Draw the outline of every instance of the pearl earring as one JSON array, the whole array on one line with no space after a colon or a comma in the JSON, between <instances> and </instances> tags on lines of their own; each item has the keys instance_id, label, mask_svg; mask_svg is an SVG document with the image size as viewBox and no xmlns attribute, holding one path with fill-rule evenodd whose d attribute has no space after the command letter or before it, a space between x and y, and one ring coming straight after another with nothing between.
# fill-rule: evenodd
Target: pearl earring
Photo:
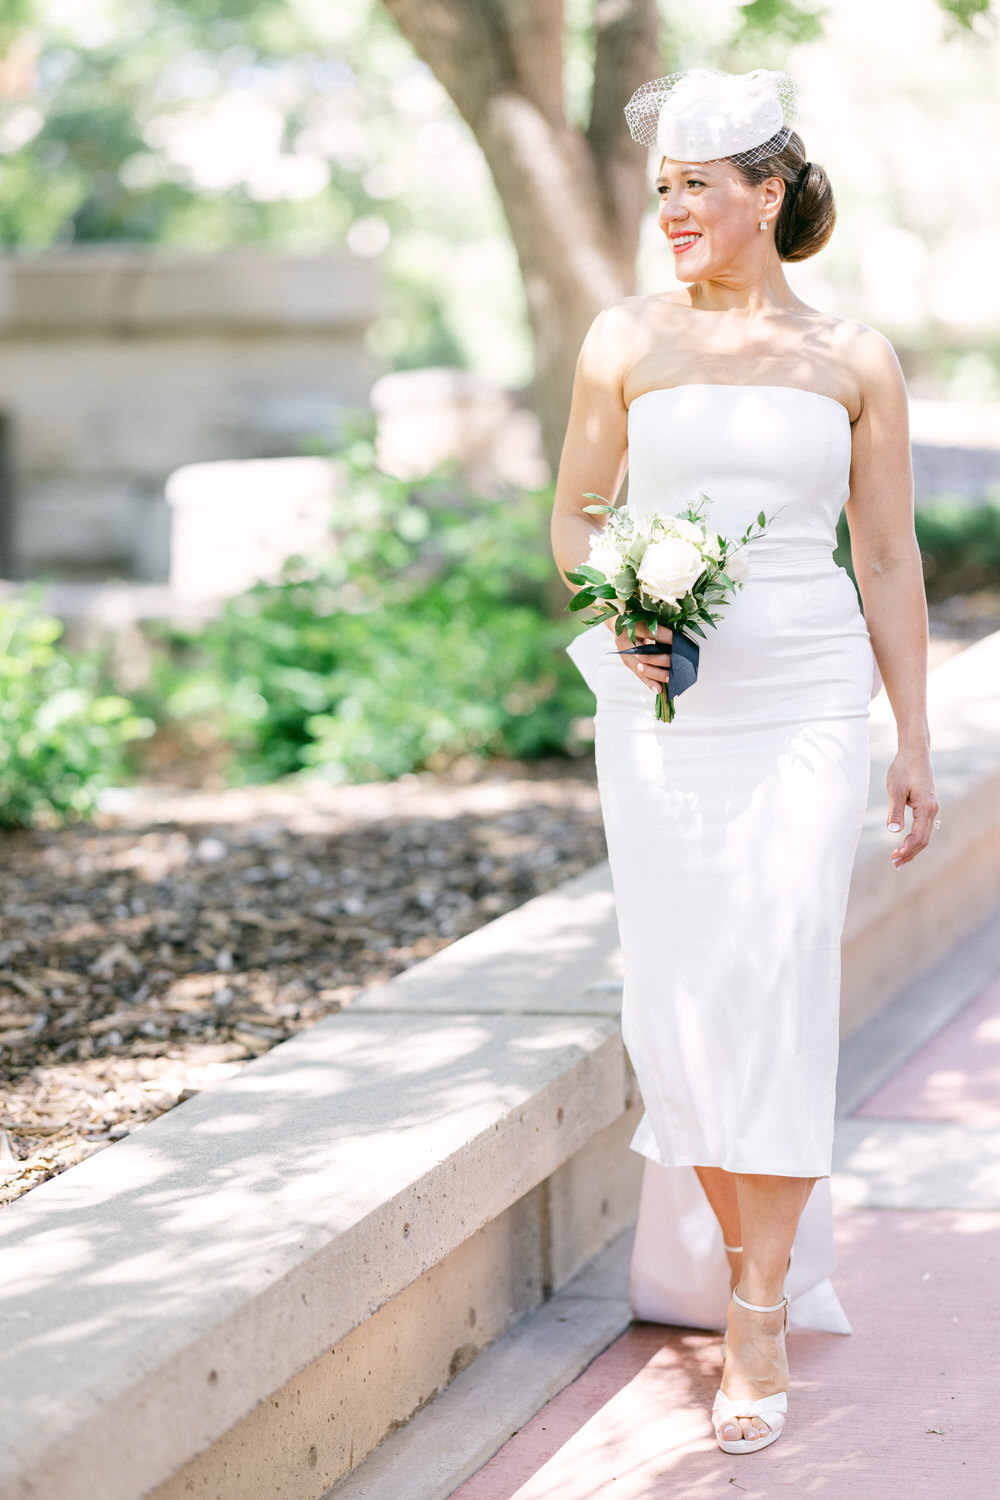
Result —
<instances>
[{"instance_id":1,"label":"pearl earring","mask_svg":"<svg viewBox=\"0 0 1000 1500\"><path fill-rule=\"evenodd\" d=\"M759 223L759 227L761 231L765 231L767 227L767 220L762 217Z\"/></svg>"}]
</instances>

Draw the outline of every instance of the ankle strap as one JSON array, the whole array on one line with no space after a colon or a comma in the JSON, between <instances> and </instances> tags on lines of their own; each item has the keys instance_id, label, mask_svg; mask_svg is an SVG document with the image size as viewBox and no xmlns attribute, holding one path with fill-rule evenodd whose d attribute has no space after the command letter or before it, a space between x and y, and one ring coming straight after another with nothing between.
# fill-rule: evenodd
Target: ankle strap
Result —
<instances>
[{"instance_id":1,"label":"ankle strap","mask_svg":"<svg viewBox=\"0 0 1000 1500\"><path fill-rule=\"evenodd\" d=\"M742 1245L736 1246L731 1246L724 1243L723 1246L724 1251L732 1253L742 1253L743 1249Z\"/></svg>"},{"instance_id":2,"label":"ankle strap","mask_svg":"<svg viewBox=\"0 0 1000 1500\"><path fill-rule=\"evenodd\" d=\"M751 1303L743 1299L738 1293L738 1289L733 1289L732 1294L733 1299L741 1306L749 1310L765 1313L775 1312L784 1308L787 1304L789 1299L785 1294L780 1302L772 1306L764 1306Z\"/></svg>"}]
</instances>

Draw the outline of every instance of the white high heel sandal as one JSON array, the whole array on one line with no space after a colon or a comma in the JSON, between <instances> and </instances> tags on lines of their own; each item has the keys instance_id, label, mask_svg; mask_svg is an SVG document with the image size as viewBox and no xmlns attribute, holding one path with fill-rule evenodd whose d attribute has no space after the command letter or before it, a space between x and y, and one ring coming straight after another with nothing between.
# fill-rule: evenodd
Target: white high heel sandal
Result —
<instances>
[{"instance_id":1,"label":"white high heel sandal","mask_svg":"<svg viewBox=\"0 0 1000 1500\"><path fill-rule=\"evenodd\" d=\"M732 1254L743 1254L743 1246L730 1246L723 1243L723 1248L725 1252ZM728 1337L728 1333L723 1335L722 1350L723 1358L727 1348ZM786 1269L786 1275L791 1266L792 1255L790 1253ZM786 1319L786 1328L787 1326L787 1317Z\"/></svg>"},{"instance_id":2,"label":"white high heel sandal","mask_svg":"<svg viewBox=\"0 0 1000 1500\"><path fill-rule=\"evenodd\" d=\"M736 1455L756 1451L770 1445L781 1435L787 1414L787 1391L760 1398L728 1398L720 1388L716 1395L712 1412L712 1418L718 1444L722 1451ZM723 1439L720 1434L721 1429L727 1422L741 1418L745 1419L757 1416L766 1423L770 1431L755 1438ZM754 1312L771 1313L783 1309L785 1314L782 1335L787 1331L789 1298L785 1295L779 1303L772 1306L763 1306L744 1301L734 1288L731 1296L741 1306Z\"/></svg>"}]
</instances>

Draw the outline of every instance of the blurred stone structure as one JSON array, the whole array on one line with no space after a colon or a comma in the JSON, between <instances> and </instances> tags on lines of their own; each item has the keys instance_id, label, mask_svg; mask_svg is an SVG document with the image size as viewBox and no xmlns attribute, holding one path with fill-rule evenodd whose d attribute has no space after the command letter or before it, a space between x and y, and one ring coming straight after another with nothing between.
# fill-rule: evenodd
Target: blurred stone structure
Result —
<instances>
[{"instance_id":1,"label":"blurred stone structure","mask_svg":"<svg viewBox=\"0 0 1000 1500\"><path fill-rule=\"evenodd\" d=\"M340 415L366 407L373 375L363 333L376 313L377 283L373 266L345 253L303 257L260 251L197 255L114 247L0 257L0 576L14 578L167 580L170 554L170 511L165 494L168 476L185 463L299 454L312 438L331 438Z\"/></svg>"},{"instance_id":2,"label":"blurred stone structure","mask_svg":"<svg viewBox=\"0 0 1000 1500\"><path fill-rule=\"evenodd\" d=\"M545 487L551 476L543 454L540 422L526 401L469 371L444 366L395 372L382 376L371 389L371 404L377 419L377 458L382 469L403 479L416 479L448 464L455 464L472 487L488 494L505 485L531 489Z\"/></svg>"},{"instance_id":3,"label":"blurred stone structure","mask_svg":"<svg viewBox=\"0 0 1000 1500\"><path fill-rule=\"evenodd\" d=\"M295 555L316 557L331 548L330 515L342 478L337 462L327 458L307 456L189 464L176 471L167 482L166 496L171 512L168 608L174 613L210 613L215 605L263 580L274 581L280 576L285 560Z\"/></svg>"}]
</instances>

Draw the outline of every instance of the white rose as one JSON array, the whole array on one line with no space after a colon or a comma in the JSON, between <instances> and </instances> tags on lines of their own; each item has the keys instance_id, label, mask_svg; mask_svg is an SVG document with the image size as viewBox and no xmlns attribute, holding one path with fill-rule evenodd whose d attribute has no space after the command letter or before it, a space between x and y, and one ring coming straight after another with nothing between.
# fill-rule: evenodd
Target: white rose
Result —
<instances>
[{"instance_id":1,"label":"white rose","mask_svg":"<svg viewBox=\"0 0 1000 1500\"><path fill-rule=\"evenodd\" d=\"M614 538L600 536L592 542L588 561L590 565L599 570L609 578L613 578L621 571L622 563L622 548L616 544Z\"/></svg>"},{"instance_id":2,"label":"white rose","mask_svg":"<svg viewBox=\"0 0 1000 1500\"><path fill-rule=\"evenodd\" d=\"M698 525L679 517L672 517L669 523L669 532L699 547L703 545L706 539L704 529Z\"/></svg>"},{"instance_id":3,"label":"white rose","mask_svg":"<svg viewBox=\"0 0 1000 1500\"><path fill-rule=\"evenodd\" d=\"M651 596L666 603L675 604L685 595L704 570L705 564L701 553L691 542L678 538L666 538L648 545L637 572L637 577Z\"/></svg>"},{"instance_id":4,"label":"white rose","mask_svg":"<svg viewBox=\"0 0 1000 1500\"><path fill-rule=\"evenodd\" d=\"M749 575L749 560L746 548L739 547L730 553L724 566L725 574L735 583L743 583Z\"/></svg>"}]
</instances>

